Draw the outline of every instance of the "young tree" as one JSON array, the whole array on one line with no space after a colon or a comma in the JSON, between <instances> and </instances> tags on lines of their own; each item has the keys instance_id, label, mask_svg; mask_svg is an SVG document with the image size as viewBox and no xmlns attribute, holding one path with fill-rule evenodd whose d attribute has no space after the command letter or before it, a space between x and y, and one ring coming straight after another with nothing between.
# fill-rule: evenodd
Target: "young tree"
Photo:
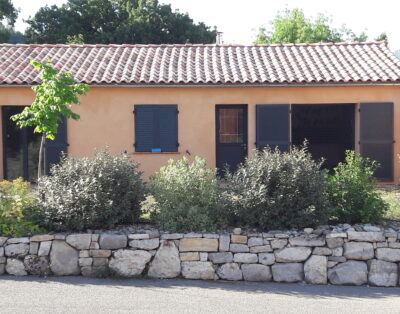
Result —
<instances>
[{"instance_id":1,"label":"young tree","mask_svg":"<svg viewBox=\"0 0 400 314\"><path fill-rule=\"evenodd\" d=\"M367 41L367 36L364 31L359 35L357 35L351 30L344 25L340 29L336 29L331 26L331 19L322 14L320 14L314 19L306 17L302 9L295 9L291 10L287 9L282 12L279 12L275 18L271 23L271 28L270 32L266 27L260 27L259 32L254 43L256 44L271 43L316 43L320 42Z\"/></svg>"},{"instance_id":2,"label":"young tree","mask_svg":"<svg viewBox=\"0 0 400 314\"><path fill-rule=\"evenodd\" d=\"M34 133L42 133L42 138L39 152L38 179L41 177L43 166L43 150L46 137L51 140L55 139L60 120L64 117L77 120L81 117L70 109L72 104L79 104L78 95L82 95L86 93L89 88L87 84L77 84L70 72L60 72L53 67L50 60L46 63L42 63L31 59L31 65L42 72L40 77L43 82L39 85L33 86L32 90L36 93L36 97L33 103L29 106L25 107L21 113L12 116L11 119L16 122L19 127L35 126Z\"/></svg>"}]
</instances>

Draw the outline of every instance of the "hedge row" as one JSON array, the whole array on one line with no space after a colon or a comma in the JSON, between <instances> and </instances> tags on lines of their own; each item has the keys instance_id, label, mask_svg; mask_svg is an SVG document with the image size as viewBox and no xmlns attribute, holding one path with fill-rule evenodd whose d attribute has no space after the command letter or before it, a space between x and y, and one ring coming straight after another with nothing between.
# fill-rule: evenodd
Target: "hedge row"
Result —
<instances>
[{"instance_id":1,"label":"hedge row","mask_svg":"<svg viewBox=\"0 0 400 314\"><path fill-rule=\"evenodd\" d=\"M205 160L197 157L191 162L185 157L176 161L171 160L145 183L138 165L126 155L113 156L106 150L97 153L93 159L64 157L61 163L51 168L51 175L41 178L33 198L21 180L8 183L8 191L3 191L0 201L0 234L16 236L26 231L38 231L39 226L51 230L75 230L111 228L119 224L136 223L141 215L148 217L161 228L172 231L196 231L222 229L231 226L251 227L266 230L310 227L332 221L353 223L358 222L378 222L389 207L380 197L374 186L373 174L377 164L351 151L347 151L346 158L330 175L322 166L323 161L314 161L306 147L292 149L288 154L267 148L263 151L257 151L233 172L226 171L223 178L217 176L216 170L207 168ZM10 201L10 193L19 194L9 186L24 186L19 197L30 201L17 205ZM26 224L25 230L15 230L6 226ZM19 207L17 216L9 215Z\"/></svg>"}]
</instances>

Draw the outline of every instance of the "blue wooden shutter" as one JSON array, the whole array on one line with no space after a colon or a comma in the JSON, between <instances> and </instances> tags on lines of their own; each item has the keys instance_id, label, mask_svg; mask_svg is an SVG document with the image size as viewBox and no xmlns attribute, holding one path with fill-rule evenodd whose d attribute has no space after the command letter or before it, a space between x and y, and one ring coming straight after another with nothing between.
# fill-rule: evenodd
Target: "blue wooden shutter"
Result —
<instances>
[{"instance_id":1,"label":"blue wooden shutter","mask_svg":"<svg viewBox=\"0 0 400 314\"><path fill-rule=\"evenodd\" d=\"M163 105L158 108L157 112L158 116L158 132L159 147L161 147L162 151L169 152L174 152L178 151L178 122L177 115L178 111L176 105Z\"/></svg>"},{"instance_id":2,"label":"blue wooden shutter","mask_svg":"<svg viewBox=\"0 0 400 314\"><path fill-rule=\"evenodd\" d=\"M362 157L367 157L378 162L382 166L375 171L375 177L382 181L393 181L393 142L394 144L393 129L394 124L393 117L393 103L387 102L383 103L360 103L360 149Z\"/></svg>"},{"instance_id":3,"label":"blue wooden shutter","mask_svg":"<svg viewBox=\"0 0 400 314\"><path fill-rule=\"evenodd\" d=\"M135 152L149 152L154 146L154 136L155 130L154 130L156 122L155 110L154 106L146 105L135 105Z\"/></svg>"},{"instance_id":4,"label":"blue wooden shutter","mask_svg":"<svg viewBox=\"0 0 400 314\"><path fill-rule=\"evenodd\" d=\"M45 173L48 175L52 164L57 164L60 162L60 158L63 152L67 154L67 148L68 144L67 139L67 119L63 117L60 122L58 127L57 134L55 134L55 140L46 139L45 146Z\"/></svg>"},{"instance_id":5,"label":"blue wooden shutter","mask_svg":"<svg viewBox=\"0 0 400 314\"><path fill-rule=\"evenodd\" d=\"M176 152L178 149L178 134L177 105L135 105L135 152L150 152L154 149L161 149L162 152Z\"/></svg>"},{"instance_id":6,"label":"blue wooden shutter","mask_svg":"<svg viewBox=\"0 0 400 314\"><path fill-rule=\"evenodd\" d=\"M268 145L273 148L278 147L282 151L289 151L290 147L289 126L289 104L271 104L261 105L256 105L256 145L257 149L262 149Z\"/></svg>"}]
</instances>

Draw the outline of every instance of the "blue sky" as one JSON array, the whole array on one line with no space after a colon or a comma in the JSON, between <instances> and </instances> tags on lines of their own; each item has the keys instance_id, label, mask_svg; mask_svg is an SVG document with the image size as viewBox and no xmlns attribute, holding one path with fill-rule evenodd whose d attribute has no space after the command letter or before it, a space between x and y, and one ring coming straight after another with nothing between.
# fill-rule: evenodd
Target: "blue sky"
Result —
<instances>
[{"instance_id":1,"label":"blue sky","mask_svg":"<svg viewBox=\"0 0 400 314\"><path fill-rule=\"evenodd\" d=\"M272 20L278 11L286 8L302 8L307 15L315 16L320 12L332 17L334 27L340 27L343 23L357 33L366 30L370 40L374 39L377 35L384 31L388 34L390 47L394 50L400 49L400 30L399 23L400 1L390 0L371 1L359 0L337 0L333 1L315 0L246 0L161 0L160 2L171 4L174 9L178 9L182 12L187 12L196 21L201 21L211 26L217 26L218 30L223 32L224 43L250 44L254 40L258 27L262 25L269 26L268 22ZM34 15L38 8L44 5L61 4L67 2L64 0L13 0L14 5L22 10L16 26L17 30L24 30L26 25L22 20Z\"/></svg>"}]
</instances>

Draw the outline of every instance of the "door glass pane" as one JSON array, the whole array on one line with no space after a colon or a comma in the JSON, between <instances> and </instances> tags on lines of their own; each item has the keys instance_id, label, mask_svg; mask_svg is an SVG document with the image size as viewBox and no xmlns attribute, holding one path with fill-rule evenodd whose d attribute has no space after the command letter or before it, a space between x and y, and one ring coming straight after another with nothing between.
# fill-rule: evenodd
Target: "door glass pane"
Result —
<instances>
[{"instance_id":1,"label":"door glass pane","mask_svg":"<svg viewBox=\"0 0 400 314\"><path fill-rule=\"evenodd\" d=\"M224 109L219 109L219 123L220 127L219 132L219 143L243 143L244 138L243 133L243 114L244 108L226 108Z\"/></svg>"},{"instance_id":2,"label":"door glass pane","mask_svg":"<svg viewBox=\"0 0 400 314\"><path fill-rule=\"evenodd\" d=\"M28 177L29 181L33 182L36 181L38 168L39 150L40 149L41 135L38 133L34 133L33 130L35 128L28 128L27 131L27 140L28 150L27 148L28 156Z\"/></svg>"},{"instance_id":3,"label":"door glass pane","mask_svg":"<svg viewBox=\"0 0 400 314\"><path fill-rule=\"evenodd\" d=\"M21 135L22 133L20 128L16 126L15 122L10 120L10 116L17 113L21 112L21 107L8 107L4 109L5 129L4 137L5 149L5 159L6 165L5 174L7 179L11 180L15 179L19 177L24 177L23 170L23 159L22 146Z\"/></svg>"}]
</instances>

